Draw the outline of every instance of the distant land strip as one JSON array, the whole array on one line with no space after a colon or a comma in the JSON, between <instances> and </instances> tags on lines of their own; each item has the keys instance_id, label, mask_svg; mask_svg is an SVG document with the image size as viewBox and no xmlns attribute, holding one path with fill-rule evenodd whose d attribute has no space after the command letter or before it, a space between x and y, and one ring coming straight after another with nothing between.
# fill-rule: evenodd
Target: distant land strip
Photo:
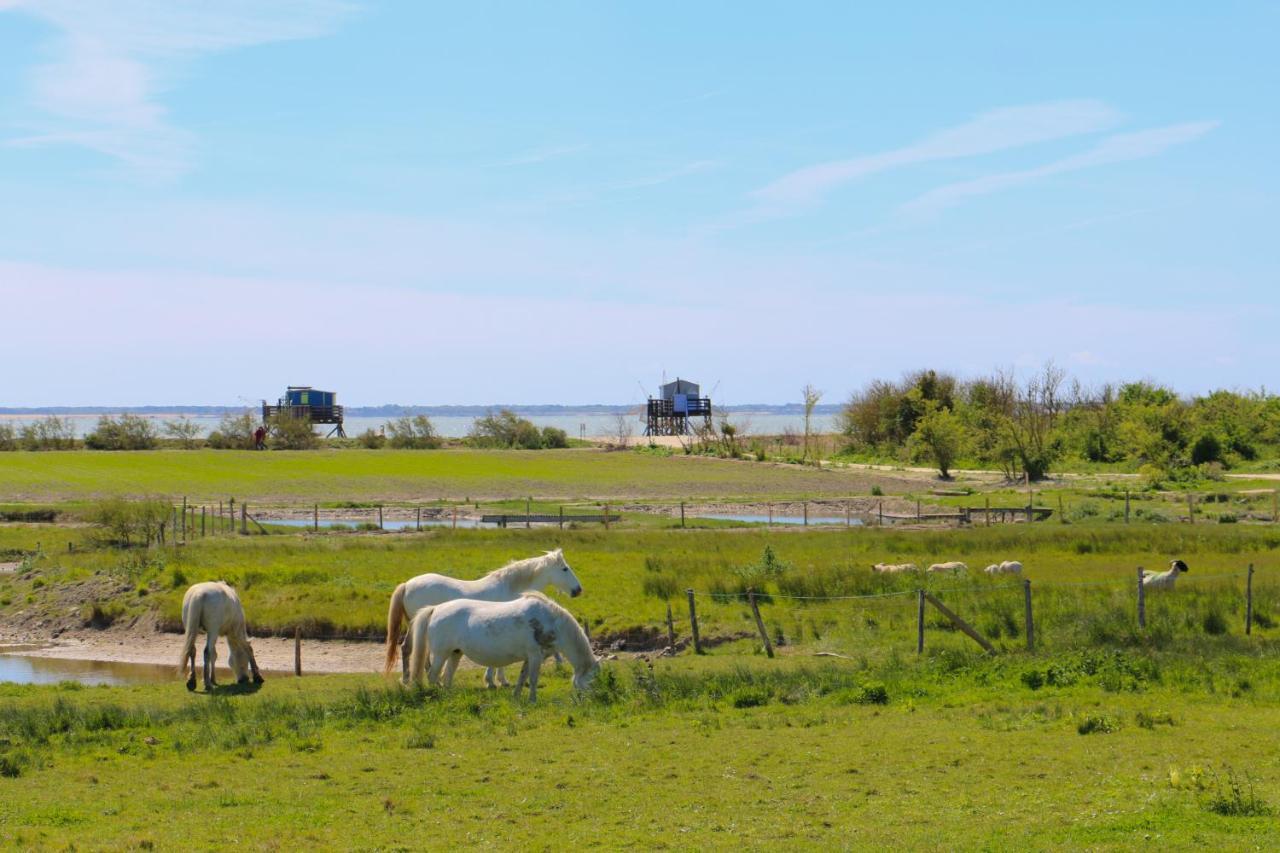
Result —
<instances>
[{"instance_id":1,"label":"distant land strip","mask_svg":"<svg viewBox=\"0 0 1280 853\"><path fill-rule=\"evenodd\" d=\"M634 413L643 407L639 404L625 405L601 404L569 405L542 404L524 405L446 405L430 406L385 404L378 406L347 406L345 412L348 417L392 417L408 415L479 417L495 411L506 409L520 415L554 416L559 415L601 415ZM240 413L248 409L257 410L257 405L186 405L172 404L139 406L59 406L37 407L0 407L0 416L133 414L146 415L182 414L200 416L217 416ZM804 410L801 403L778 404L761 404L716 405L717 410L766 414L802 415ZM815 407L815 414L837 414L843 405L825 404Z\"/></svg>"}]
</instances>

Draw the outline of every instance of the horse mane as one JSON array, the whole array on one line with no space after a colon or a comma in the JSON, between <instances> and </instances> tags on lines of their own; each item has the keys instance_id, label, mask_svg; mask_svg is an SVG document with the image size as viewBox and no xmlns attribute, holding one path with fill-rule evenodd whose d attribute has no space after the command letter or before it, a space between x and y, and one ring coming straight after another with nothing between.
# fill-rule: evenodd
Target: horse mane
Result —
<instances>
[{"instance_id":1,"label":"horse mane","mask_svg":"<svg viewBox=\"0 0 1280 853\"><path fill-rule=\"evenodd\" d=\"M551 552L539 556L513 561L489 573L488 577L522 585L526 585L532 582L537 573L542 569L556 552Z\"/></svg>"}]
</instances>

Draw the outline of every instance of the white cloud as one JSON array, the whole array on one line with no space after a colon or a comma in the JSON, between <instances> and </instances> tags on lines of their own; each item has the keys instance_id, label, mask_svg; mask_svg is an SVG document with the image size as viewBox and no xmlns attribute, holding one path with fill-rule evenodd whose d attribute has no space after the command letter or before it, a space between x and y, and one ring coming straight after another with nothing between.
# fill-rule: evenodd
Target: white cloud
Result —
<instances>
[{"instance_id":1,"label":"white cloud","mask_svg":"<svg viewBox=\"0 0 1280 853\"><path fill-rule=\"evenodd\" d=\"M1063 158L1035 168L994 174L937 188L903 205L901 211L913 214L933 214L969 198L1013 188L1047 177L1105 165L1141 159L1157 155L1174 146L1194 141L1218 126L1217 120L1186 123L1110 136L1084 152Z\"/></svg>"},{"instance_id":2,"label":"white cloud","mask_svg":"<svg viewBox=\"0 0 1280 853\"><path fill-rule=\"evenodd\" d=\"M828 193L849 182L878 173L917 164L975 156L1107 129L1119 120L1118 112L1097 100L1069 100L1033 105L1003 108L981 113L965 123L939 131L905 147L871 155L813 165L787 174L753 193L753 197L762 208L781 213L818 202Z\"/></svg>"},{"instance_id":3,"label":"white cloud","mask_svg":"<svg viewBox=\"0 0 1280 853\"><path fill-rule=\"evenodd\" d=\"M7 142L11 145L30 146L65 144L90 148L153 177L170 178L188 169L193 141L190 134L169 124L160 96L182 63L203 54L278 41L315 37L331 30L350 6L336 0L222 0L216 3L184 0L11 0L0 4L0 11L18 11L40 19L56 29L51 61L30 71L29 94L36 116L18 120L31 131Z\"/></svg>"}]
</instances>

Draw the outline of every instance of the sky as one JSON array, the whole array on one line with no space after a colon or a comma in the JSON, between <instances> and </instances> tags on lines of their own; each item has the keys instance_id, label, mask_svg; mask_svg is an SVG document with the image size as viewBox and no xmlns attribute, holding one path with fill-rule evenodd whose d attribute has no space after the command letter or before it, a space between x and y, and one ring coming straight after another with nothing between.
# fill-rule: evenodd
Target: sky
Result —
<instances>
[{"instance_id":1,"label":"sky","mask_svg":"<svg viewBox=\"0 0 1280 853\"><path fill-rule=\"evenodd\" d=\"M714 2L438 3L345 0L0 0L0 406L254 403L296 383L334 389L347 404L637 403L666 376L693 378L726 404L797 402L806 383L837 403L869 380L927 366L971 377L999 368L1029 373L1050 359L1087 383L1148 377L1189 393L1280 385L1280 242L1277 238L1280 3L1236 3L912 4Z\"/></svg>"}]
</instances>

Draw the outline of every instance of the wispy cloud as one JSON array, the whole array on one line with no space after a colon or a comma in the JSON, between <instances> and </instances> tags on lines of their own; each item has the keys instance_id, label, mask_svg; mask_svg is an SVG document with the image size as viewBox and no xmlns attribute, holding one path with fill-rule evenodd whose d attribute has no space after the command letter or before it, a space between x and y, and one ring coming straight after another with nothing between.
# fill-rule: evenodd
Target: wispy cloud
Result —
<instances>
[{"instance_id":1,"label":"wispy cloud","mask_svg":"<svg viewBox=\"0 0 1280 853\"><path fill-rule=\"evenodd\" d=\"M95 150L153 177L170 178L188 169L194 140L189 133L170 124L159 97L183 62L204 54L271 42L314 37L329 32L352 6L338 0L276 0L270 4L247 0L224 0L215 4L193 0L114 0L108 4L89 0L0 0L0 11L20 12L40 19L56 29L51 61L30 70L28 95L35 114L18 121L31 132L6 142L17 146L74 145Z\"/></svg>"},{"instance_id":2,"label":"wispy cloud","mask_svg":"<svg viewBox=\"0 0 1280 853\"><path fill-rule=\"evenodd\" d=\"M1137 160L1155 156L1172 147L1194 141L1219 126L1217 121L1199 121L1109 136L1084 152L1059 159L1035 168L992 174L971 180L949 184L930 191L905 204L900 208L901 212L917 215L933 214L970 198L1017 187L1052 176L1122 162Z\"/></svg>"},{"instance_id":3,"label":"wispy cloud","mask_svg":"<svg viewBox=\"0 0 1280 853\"><path fill-rule=\"evenodd\" d=\"M549 147L531 150L507 159L498 161L489 165L493 168L506 168L537 164L558 159L586 151L590 146L584 143L580 144Z\"/></svg>"},{"instance_id":4,"label":"wispy cloud","mask_svg":"<svg viewBox=\"0 0 1280 853\"><path fill-rule=\"evenodd\" d=\"M789 173L752 193L760 213L784 214L819 202L825 195L848 183L874 174L917 164L976 156L1108 129L1119 120L1119 113L1098 100L1069 100L1032 105L1003 108L981 113L965 123L939 131L905 147L870 155L812 165Z\"/></svg>"}]
</instances>

